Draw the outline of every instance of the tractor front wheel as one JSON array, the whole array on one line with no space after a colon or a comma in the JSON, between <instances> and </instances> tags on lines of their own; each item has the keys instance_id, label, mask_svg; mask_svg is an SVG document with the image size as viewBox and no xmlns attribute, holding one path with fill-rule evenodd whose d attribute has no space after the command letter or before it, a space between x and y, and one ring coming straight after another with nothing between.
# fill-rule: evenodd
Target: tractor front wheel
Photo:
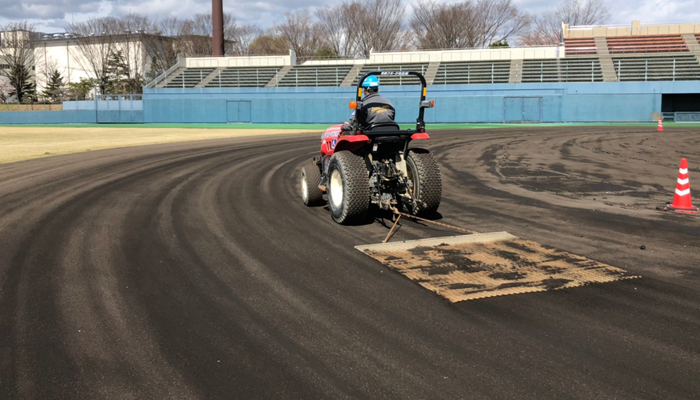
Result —
<instances>
[{"instance_id":1,"label":"tractor front wheel","mask_svg":"<svg viewBox=\"0 0 700 400\"><path fill-rule=\"evenodd\" d=\"M323 192L318 188L321 178L321 173L319 168L315 165L309 166L302 167L301 174L301 186L302 198L305 205L310 207L319 205L323 203Z\"/></svg>"}]
</instances>

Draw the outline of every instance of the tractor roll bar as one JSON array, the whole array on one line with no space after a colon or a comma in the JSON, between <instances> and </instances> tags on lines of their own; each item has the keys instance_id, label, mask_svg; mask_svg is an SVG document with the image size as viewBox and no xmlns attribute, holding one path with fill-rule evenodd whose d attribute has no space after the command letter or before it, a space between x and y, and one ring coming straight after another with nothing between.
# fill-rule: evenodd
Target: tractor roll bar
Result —
<instances>
[{"instance_id":1,"label":"tractor roll bar","mask_svg":"<svg viewBox=\"0 0 700 400\"><path fill-rule=\"evenodd\" d=\"M396 76L403 76L412 75L417 76L421 83L419 115L416 121L416 130L420 132L425 129L424 118L424 105L423 107L427 92L427 84L425 78L421 73L413 71L392 71L384 70L382 71L371 71L366 73L359 79L357 84L356 99L357 103L361 101L362 93L362 84L367 77L372 76L379 76L383 75Z\"/></svg>"}]
</instances>

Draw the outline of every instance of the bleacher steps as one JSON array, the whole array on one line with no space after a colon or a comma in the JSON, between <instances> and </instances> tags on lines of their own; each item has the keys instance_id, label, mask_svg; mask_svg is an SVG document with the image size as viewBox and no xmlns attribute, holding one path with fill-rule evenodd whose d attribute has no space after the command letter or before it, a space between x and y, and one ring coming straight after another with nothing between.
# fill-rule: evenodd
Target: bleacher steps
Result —
<instances>
[{"instance_id":1,"label":"bleacher steps","mask_svg":"<svg viewBox=\"0 0 700 400\"><path fill-rule=\"evenodd\" d=\"M596 51L599 56L604 55L608 56L610 55L607 42L606 37L595 37Z\"/></svg>"},{"instance_id":2,"label":"bleacher steps","mask_svg":"<svg viewBox=\"0 0 700 400\"><path fill-rule=\"evenodd\" d=\"M700 63L700 44L697 39L694 33L687 33L689 34L684 34L682 35L689 50L699 61Z\"/></svg>"},{"instance_id":3,"label":"bleacher steps","mask_svg":"<svg viewBox=\"0 0 700 400\"><path fill-rule=\"evenodd\" d=\"M438 62L430 62L427 69L424 77L425 77L427 85L432 85L435 79L435 77L439 68L440 63Z\"/></svg>"},{"instance_id":4,"label":"bleacher steps","mask_svg":"<svg viewBox=\"0 0 700 400\"><path fill-rule=\"evenodd\" d=\"M359 72L362 68L364 64L355 64L346 76L342 83L341 82L340 87L347 87L352 86L353 83Z\"/></svg>"},{"instance_id":5,"label":"bleacher steps","mask_svg":"<svg viewBox=\"0 0 700 400\"><path fill-rule=\"evenodd\" d=\"M510 68L509 77L509 84L515 84L522 83L522 79L523 59L512 59Z\"/></svg>"},{"instance_id":6,"label":"bleacher steps","mask_svg":"<svg viewBox=\"0 0 700 400\"><path fill-rule=\"evenodd\" d=\"M596 37L595 42L603 76L603 82L617 82L618 80L617 74L616 74L613 62L609 52L606 37Z\"/></svg>"},{"instance_id":7,"label":"bleacher steps","mask_svg":"<svg viewBox=\"0 0 700 400\"><path fill-rule=\"evenodd\" d=\"M206 77L198 84L194 87L197 88L202 88L206 87L206 85L219 75L222 70L224 70L224 68L223 67L219 67L215 69Z\"/></svg>"},{"instance_id":8,"label":"bleacher steps","mask_svg":"<svg viewBox=\"0 0 700 400\"><path fill-rule=\"evenodd\" d=\"M277 85L284 77L290 70L292 70L293 66L289 65L287 65L278 71L276 75L272 77L270 81L264 86L266 87L276 87Z\"/></svg>"},{"instance_id":9,"label":"bleacher steps","mask_svg":"<svg viewBox=\"0 0 700 400\"><path fill-rule=\"evenodd\" d=\"M181 68L178 68L160 82L158 84L155 88L163 88L169 83L181 74L182 74L185 69L184 67L179 67Z\"/></svg>"}]
</instances>

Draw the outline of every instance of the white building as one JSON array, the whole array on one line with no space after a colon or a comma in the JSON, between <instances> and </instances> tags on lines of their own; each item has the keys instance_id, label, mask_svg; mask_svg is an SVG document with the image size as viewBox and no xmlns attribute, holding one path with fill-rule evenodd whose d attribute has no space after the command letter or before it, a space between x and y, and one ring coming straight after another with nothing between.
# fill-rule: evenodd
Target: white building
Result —
<instances>
[{"instance_id":1,"label":"white building","mask_svg":"<svg viewBox=\"0 0 700 400\"><path fill-rule=\"evenodd\" d=\"M133 73L145 77L146 72L149 71L151 58L144 43L144 36L127 34L112 36L101 36L77 37L68 33L59 33L55 34L45 34L35 43L34 52L37 89L40 93L46 86L48 77L55 70L59 71L65 83L78 82L82 79L96 78L99 71L105 69L111 55L120 52L123 56L125 62Z\"/></svg>"}]
</instances>

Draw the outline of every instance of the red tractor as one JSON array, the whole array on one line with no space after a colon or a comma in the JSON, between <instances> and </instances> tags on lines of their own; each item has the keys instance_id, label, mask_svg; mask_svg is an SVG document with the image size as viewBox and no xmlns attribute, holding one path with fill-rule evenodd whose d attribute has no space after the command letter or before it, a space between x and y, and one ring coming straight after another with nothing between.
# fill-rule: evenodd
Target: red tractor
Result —
<instances>
[{"instance_id":1,"label":"red tractor","mask_svg":"<svg viewBox=\"0 0 700 400\"><path fill-rule=\"evenodd\" d=\"M343 132L338 124L327 129L322 136L321 157L313 157L313 164L304 166L301 171L301 187L304 204L308 206L324 205L323 194L327 192L328 202L333 220L342 224L353 224L365 219L372 204L382 210L398 210L415 215L423 215L434 213L440 205L442 188L440 168L428 150L408 147L411 141L429 139L424 122L424 108L433 108L434 102L425 100L427 90L425 78L419 72L405 71L371 71L358 80L356 101L350 103L350 108L356 110L361 107L362 82L369 76L395 75L416 76L421 82L419 113L415 128L403 130L395 123L353 128L353 132ZM327 188L320 184L324 175Z\"/></svg>"}]
</instances>

